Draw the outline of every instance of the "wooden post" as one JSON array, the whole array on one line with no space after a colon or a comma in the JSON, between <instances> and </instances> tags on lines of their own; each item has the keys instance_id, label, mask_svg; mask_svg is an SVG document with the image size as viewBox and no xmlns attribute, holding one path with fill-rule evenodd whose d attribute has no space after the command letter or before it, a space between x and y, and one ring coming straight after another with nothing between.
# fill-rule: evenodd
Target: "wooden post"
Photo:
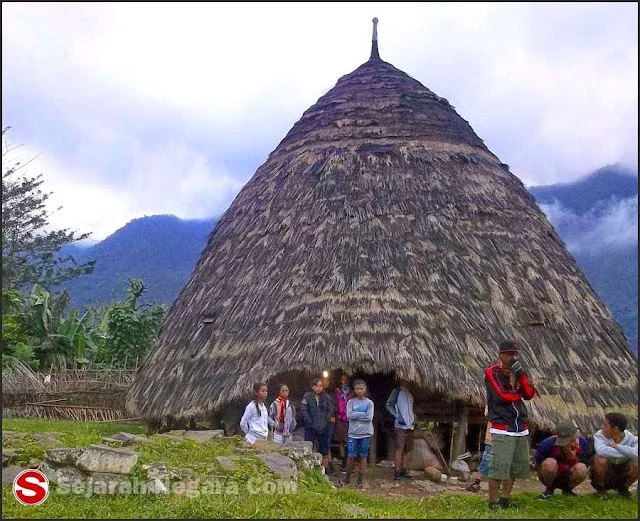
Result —
<instances>
[{"instance_id":1,"label":"wooden post","mask_svg":"<svg viewBox=\"0 0 640 521\"><path fill-rule=\"evenodd\" d=\"M458 456L465 452L465 444L469 413L469 406L463 406L458 417L455 429L454 439L452 445L450 464Z\"/></svg>"}]
</instances>

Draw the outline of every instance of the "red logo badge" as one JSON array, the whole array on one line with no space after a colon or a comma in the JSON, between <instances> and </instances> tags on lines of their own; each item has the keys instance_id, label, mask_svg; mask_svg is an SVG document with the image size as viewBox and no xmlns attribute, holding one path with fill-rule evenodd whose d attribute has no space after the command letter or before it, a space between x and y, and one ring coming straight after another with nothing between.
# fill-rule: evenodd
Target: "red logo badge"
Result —
<instances>
[{"instance_id":1,"label":"red logo badge","mask_svg":"<svg viewBox=\"0 0 640 521\"><path fill-rule=\"evenodd\" d=\"M44 502L48 496L49 492L49 482L46 476L41 472L37 470L25 470L16 476L13 483L13 491L14 495L19 502L24 505L38 505Z\"/></svg>"}]
</instances>

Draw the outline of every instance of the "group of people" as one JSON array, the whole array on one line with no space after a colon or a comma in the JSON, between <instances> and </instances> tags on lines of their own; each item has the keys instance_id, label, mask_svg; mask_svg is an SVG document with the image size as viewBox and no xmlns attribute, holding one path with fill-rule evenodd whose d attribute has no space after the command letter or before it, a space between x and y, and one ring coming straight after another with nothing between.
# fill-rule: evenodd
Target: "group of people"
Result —
<instances>
[{"instance_id":1,"label":"group of people","mask_svg":"<svg viewBox=\"0 0 640 521\"><path fill-rule=\"evenodd\" d=\"M322 465L328 470L331 440L336 443L343 462L338 487L348 484L358 462L359 471L356 483L357 489L362 487L371 440L374 432L374 403L366 396L367 386L364 380L356 379L349 387L349 375L343 373L340 378L340 385L335 387L332 393L327 392L322 378L314 378L311 382L311 390L302 397L300 414L304 428L304 440L313 442L322 457ZM279 384L277 397L267 409L265 402L267 394L267 385L263 383L254 384L255 397L246 407L239 425L245 434L245 440L252 444L259 440L268 440L271 430L273 442L281 444L291 441L292 433L297 427L295 405L288 399L289 389L286 384ZM395 448L394 455L395 469L393 479L394 486L403 478L411 479L407 470L407 459L413 447L413 432L415 425L412 394L403 384L392 391L386 403L386 409L394 419L394 429Z\"/></svg>"},{"instance_id":2,"label":"group of people","mask_svg":"<svg viewBox=\"0 0 640 521\"><path fill-rule=\"evenodd\" d=\"M511 492L515 479L528 477L530 473L528 411L524 402L533 399L537 392L519 358L520 346L515 340L504 340L498 347L498 360L485 369L484 376L487 393L485 447L475 479L467 485L467 490L479 492L482 479L487 478L489 487L489 509L512 507ZM591 483L601 497L606 498L608 490L616 490L623 496L629 497L629 487L637 478L638 438L627 430L627 419L623 414L613 412L605 415L601 431L595 432L592 448L573 423L564 422L557 425L555 434L543 440L537 448L535 459L538 476L545 488L539 499L550 500L556 488L568 496L577 496L573 489L590 475ZM356 488L362 487L367 458L373 433L374 403L367 396L367 385L363 379L355 380L351 389L348 374L342 374L339 385L329 395L322 378L313 378L310 390L302 398L300 411L304 429L304 439L314 442L322 456L322 465L328 469L331 439L337 443L343 463L337 486L348 484L357 461L359 468ZM297 426L295 406L288 398L289 388L284 384L279 385L277 396L268 409L264 403L267 395L267 384L259 383L254 386L255 398L247 406L240 423L248 443L268 439L270 428L275 443L287 443ZM401 385L392 391L384 407L394 417L394 484L398 485L402 478L408 478L407 461L412 450L415 421L412 395L407 387Z\"/></svg>"},{"instance_id":3,"label":"group of people","mask_svg":"<svg viewBox=\"0 0 640 521\"><path fill-rule=\"evenodd\" d=\"M467 490L477 491L483 477L487 478L489 486L489 507L493 509L513 506L510 497L515 479L529 477L528 412L524 401L531 400L537 393L519 359L520 345L512 340L506 340L499 344L497 361L485 369L488 423L485 438L485 447L475 480L467 485ZM572 422L563 422L558 424L553 435L545 439L538 445L535 456L535 463L539 479L545 488L539 499L546 501L552 498L555 490L560 489L565 496L577 496L573 489L590 475L591 483L600 497L607 498L607 491L616 490L624 497L630 497L629 488L637 479L638 438L627 430L627 418L621 413L611 412L604 416L602 428L595 433L592 447Z\"/></svg>"}]
</instances>

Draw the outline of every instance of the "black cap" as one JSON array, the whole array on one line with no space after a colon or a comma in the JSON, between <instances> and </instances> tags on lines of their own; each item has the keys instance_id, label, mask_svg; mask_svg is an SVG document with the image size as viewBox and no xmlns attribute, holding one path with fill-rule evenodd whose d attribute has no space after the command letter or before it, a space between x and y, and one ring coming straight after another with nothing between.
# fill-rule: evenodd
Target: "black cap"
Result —
<instances>
[{"instance_id":1,"label":"black cap","mask_svg":"<svg viewBox=\"0 0 640 521\"><path fill-rule=\"evenodd\" d=\"M554 445L560 446L564 446L568 444L571 439L576 433L579 429L573 424L568 422L558 424L556 428L556 433L557 437Z\"/></svg>"},{"instance_id":2,"label":"black cap","mask_svg":"<svg viewBox=\"0 0 640 521\"><path fill-rule=\"evenodd\" d=\"M499 344L499 353L508 352L519 352L520 350L520 345L514 340L505 340Z\"/></svg>"}]
</instances>

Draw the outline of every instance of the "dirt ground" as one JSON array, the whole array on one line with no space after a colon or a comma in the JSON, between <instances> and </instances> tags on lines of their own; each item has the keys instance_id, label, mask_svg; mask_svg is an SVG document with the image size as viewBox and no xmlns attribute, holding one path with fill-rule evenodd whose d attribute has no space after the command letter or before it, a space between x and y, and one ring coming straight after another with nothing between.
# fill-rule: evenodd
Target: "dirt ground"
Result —
<instances>
[{"instance_id":1,"label":"dirt ground","mask_svg":"<svg viewBox=\"0 0 640 521\"><path fill-rule=\"evenodd\" d=\"M465 490L468 481L461 481L456 478L450 478L444 483L437 483L427 480L423 472L416 471L414 479L403 479L399 486L392 485L393 469L368 466L365 475L363 493L381 497L420 497L440 494L444 492L483 496L487 496L488 486L486 481L481 482L481 492L470 492ZM543 492L543 487L533 472L530 478L516 481L512 492ZM575 488L575 492L582 495L594 494L588 479ZM347 488L354 490L357 471ZM339 480L336 472L329 477L334 484Z\"/></svg>"}]
</instances>

